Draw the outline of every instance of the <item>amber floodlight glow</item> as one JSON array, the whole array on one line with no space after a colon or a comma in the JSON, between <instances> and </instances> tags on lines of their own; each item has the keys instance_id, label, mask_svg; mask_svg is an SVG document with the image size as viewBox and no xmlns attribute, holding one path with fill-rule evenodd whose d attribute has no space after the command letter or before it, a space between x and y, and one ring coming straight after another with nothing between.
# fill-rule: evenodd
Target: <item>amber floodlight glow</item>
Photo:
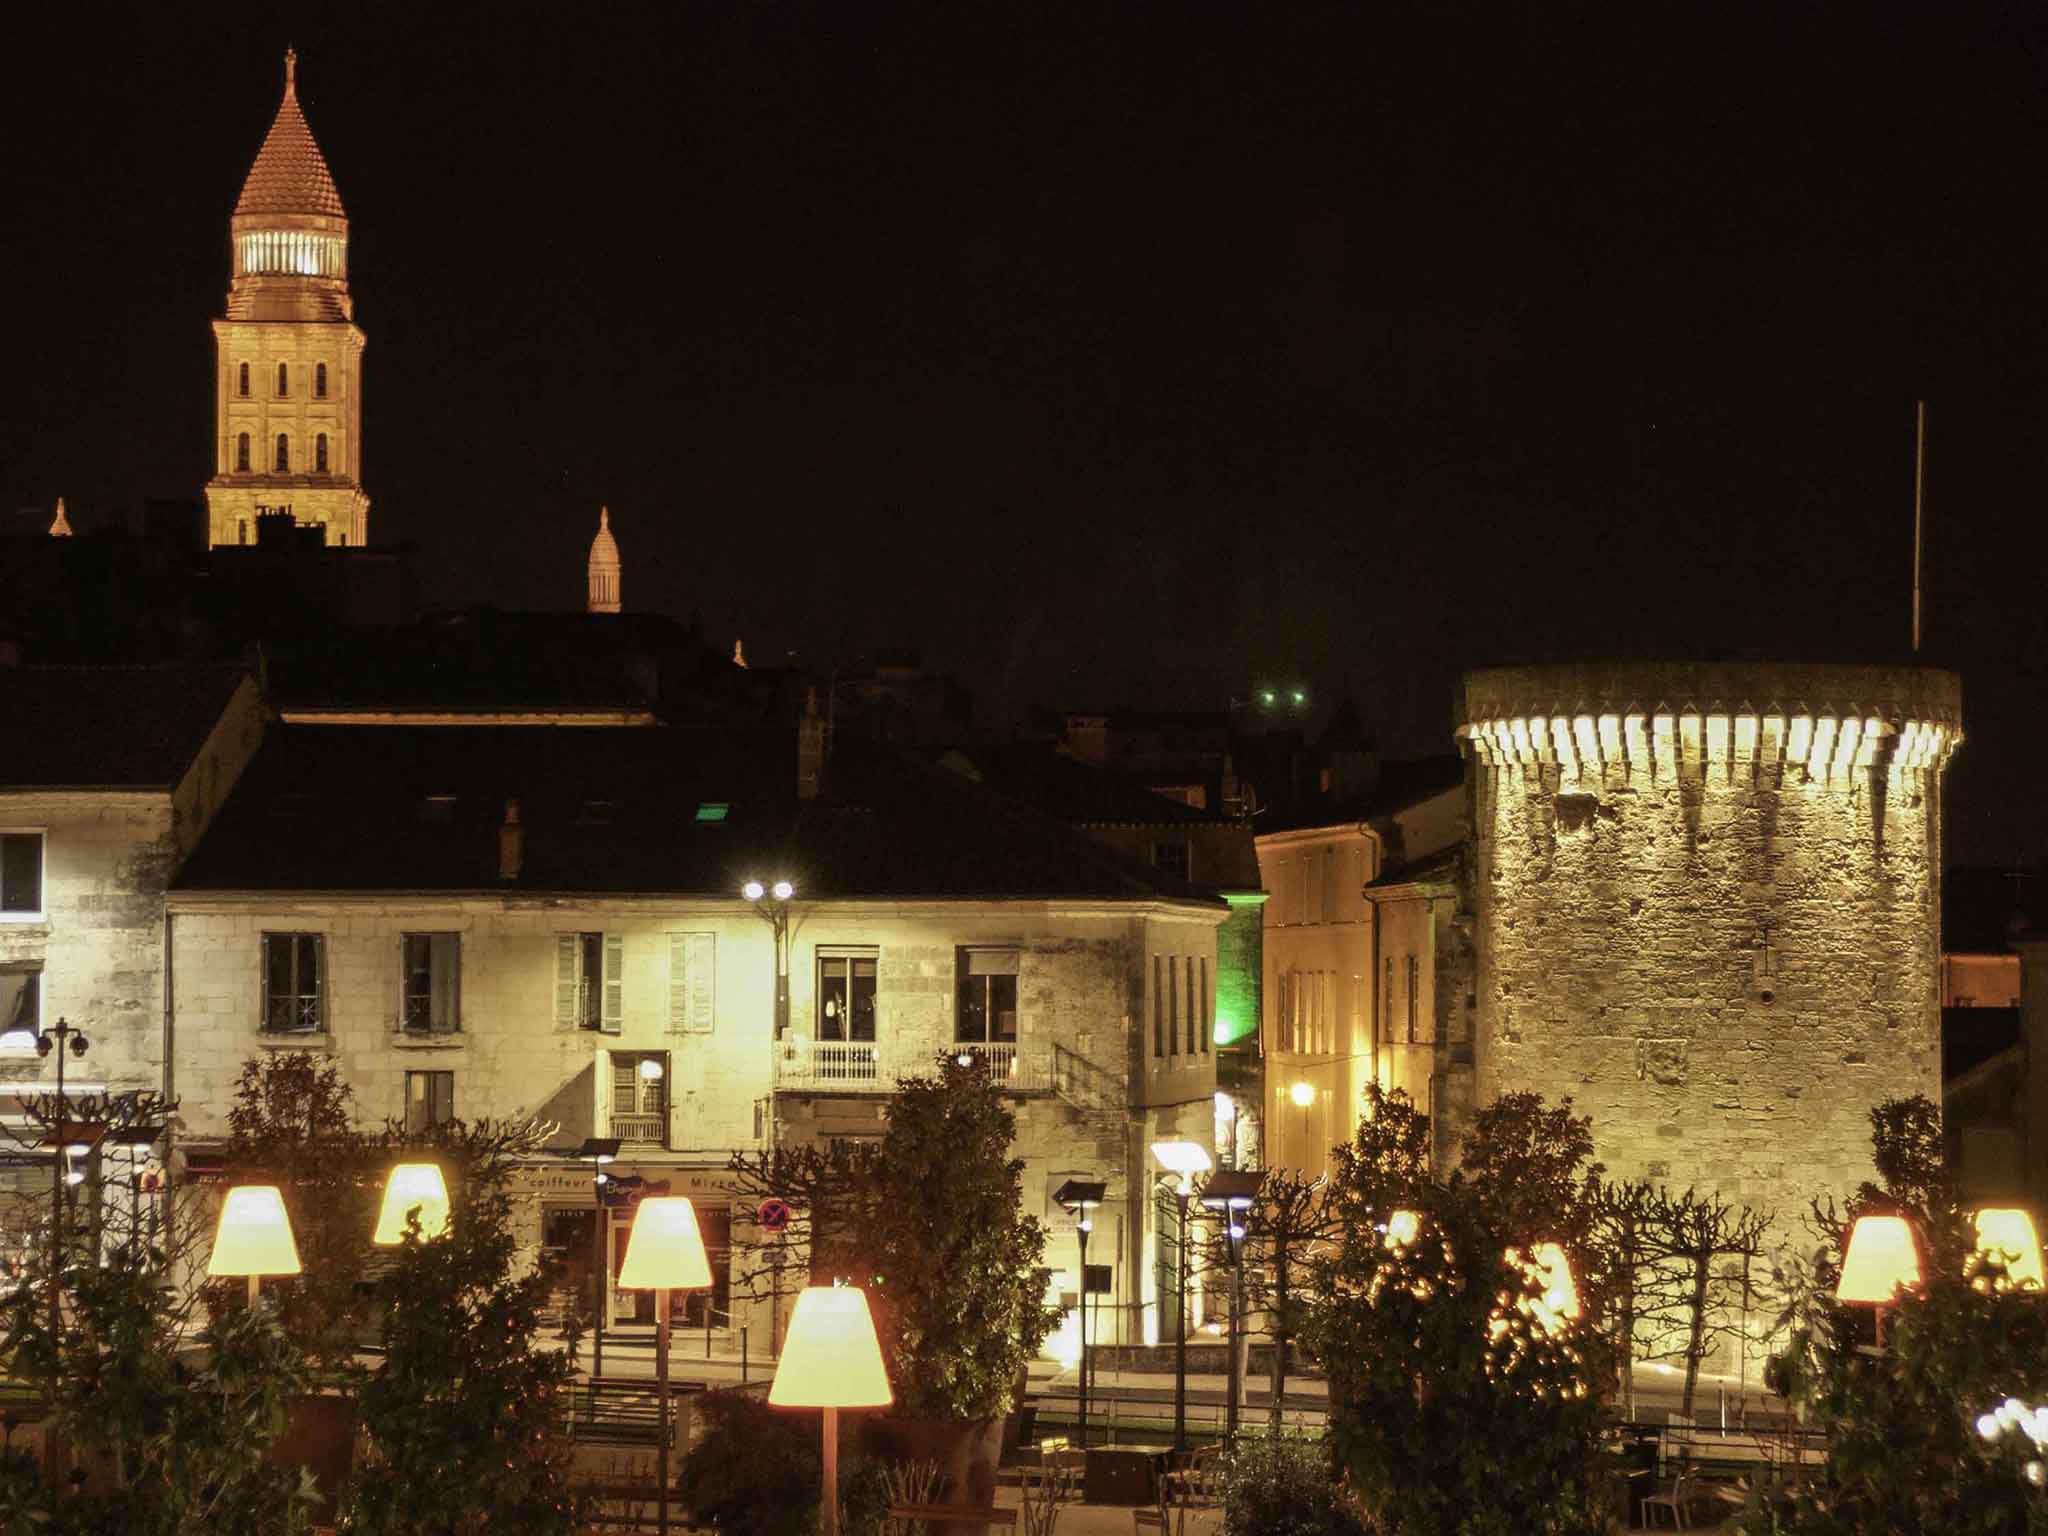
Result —
<instances>
[{"instance_id":1,"label":"amber floodlight glow","mask_svg":"<svg viewBox=\"0 0 2048 1536\"><path fill-rule=\"evenodd\" d=\"M431 1240L446 1234L450 1217L450 1201L440 1169L433 1163L410 1163L396 1165L388 1175L379 1216L372 1241L376 1245L395 1246L403 1241L408 1213L417 1206L422 1239Z\"/></svg>"},{"instance_id":2,"label":"amber floodlight glow","mask_svg":"<svg viewBox=\"0 0 2048 1536\"><path fill-rule=\"evenodd\" d=\"M1391 1213L1387 1224L1385 1242L1387 1248L1396 1249L1412 1245L1419 1237L1420 1217L1414 1210L1398 1209Z\"/></svg>"},{"instance_id":3,"label":"amber floodlight glow","mask_svg":"<svg viewBox=\"0 0 2048 1536\"><path fill-rule=\"evenodd\" d=\"M820 1536L838 1536L837 1415L841 1408L885 1407L894 1401L864 1291L853 1286L807 1287L799 1294L768 1398L772 1407L823 1408L823 1459Z\"/></svg>"},{"instance_id":4,"label":"amber floodlight glow","mask_svg":"<svg viewBox=\"0 0 2048 1536\"><path fill-rule=\"evenodd\" d=\"M1305 1081L1296 1081L1289 1090L1290 1099L1295 1106L1306 1109L1314 1102L1315 1091L1312 1085Z\"/></svg>"},{"instance_id":5,"label":"amber floodlight glow","mask_svg":"<svg viewBox=\"0 0 2048 1536\"><path fill-rule=\"evenodd\" d=\"M1977 1253L1994 1258L2005 1265L2007 1277L2014 1286L2040 1289L2044 1285L2042 1254L2034 1224L2028 1212L2014 1208L1992 1208L1976 1211L1973 1218L1977 1237Z\"/></svg>"},{"instance_id":6,"label":"amber floodlight glow","mask_svg":"<svg viewBox=\"0 0 2048 1536\"><path fill-rule=\"evenodd\" d=\"M1921 1277L1915 1245L1907 1221L1897 1216L1859 1216L1852 1228L1836 1293L1839 1301L1883 1305L1891 1303L1898 1289L1918 1286Z\"/></svg>"},{"instance_id":7,"label":"amber floodlight glow","mask_svg":"<svg viewBox=\"0 0 2048 1536\"><path fill-rule=\"evenodd\" d=\"M1559 1243L1545 1242L1536 1245L1528 1271L1542 1287L1543 1296L1530 1302L1530 1312L1547 1333L1556 1334L1568 1322L1580 1316L1580 1302L1567 1257Z\"/></svg>"},{"instance_id":8,"label":"amber floodlight glow","mask_svg":"<svg viewBox=\"0 0 2048 1536\"><path fill-rule=\"evenodd\" d=\"M222 1204L207 1273L215 1277L247 1277L250 1303L255 1304L262 1275L296 1275L303 1271L280 1189L273 1186L237 1186L229 1189Z\"/></svg>"}]
</instances>

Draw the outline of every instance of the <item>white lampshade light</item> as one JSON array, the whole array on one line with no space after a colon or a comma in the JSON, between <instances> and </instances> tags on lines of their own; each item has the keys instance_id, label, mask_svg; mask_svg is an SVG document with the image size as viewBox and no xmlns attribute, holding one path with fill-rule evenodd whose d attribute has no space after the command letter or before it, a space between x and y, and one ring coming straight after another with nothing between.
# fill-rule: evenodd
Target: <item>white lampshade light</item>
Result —
<instances>
[{"instance_id":1,"label":"white lampshade light","mask_svg":"<svg viewBox=\"0 0 2048 1536\"><path fill-rule=\"evenodd\" d=\"M450 1201L441 1170L433 1163L397 1164L388 1175L379 1216L372 1240L375 1245L394 1246L403 1241L409 1211L418 1208L421 1239L432 1240L447 1233L450 1217Z\"/></svg>"},{"instance_id":2,"label":"white lampshade light","mask_svg":"<svg viewBox=\"0 0 2048 1536\"><path fill-rule=\"evenodd\" d=\"M1905 1219L1895 1216L1860 1216L1852 1227L1836 1292L1838 1301L1889 1304L1899 1289L1919 1285L1921 1274L1911 1229Z\"/></svg>"},{"instance_id":3,"label":"white lampshade light","mask_svg":"<svg viewBox=\"0 0 2048 1536\"><path fill-rule=\"evenodd\" d=\"M626 1253L616 1283L619 1289L703 1289L713 1285L708 1259L691 1200L680 1196L659 1196L640 1200L629 1233Z\"/></svg>"},{"instance_id":4,"label":"white lampshade light","mask_svg":"<svg viewBox=\"0 0 2048 1536\"><path fill-rule=\"evenodd\" d=\"M2044 1284L2042 1252L2034 1224L2028 1212L2018 1208L1991 1208L1975 1211L1973 1218L1977 1239L1976 1252L1996 1259L2005 1266L2008 1280L2016 1287L2041 1288Z\"/></svg>"},{"instance_id":5,"label":"white lampshade light","mask_svg":"<svg viewBox=\"0 0 2048 1536\"><path fill-rule=\"evenodd\" d=\"M214 1277L249 1277L301 1274L301 1264L280 1189L275 1186L238 1186L228 1190L221 1208L207 1273Z\"/></svg>"},{"instance_id":6,"label":"white lampshade light","mask_svg":"<svg viewBox=\"0 0 2048 1536\"><path fill-rule=\"evenodd\" d=\"M1150 1149L1154 1158L1162 1167L1187 1179L1197 1174L1206 1173L1213 1167L1210 1153L1198 1143L1182 1139L1154 1141Z\"/></svg>"},{"instance_id":7,"label":"white lampshade light","mask_svg":"<svg viewBox=\"0 0 2048 1536\"><path fill-rule=\"evenodd\" d=\"M769 1395L771 1406L863 1408L887 1406L894 1401L864 1291L854 1286L807 1287L799 1294Z\"/></svg>"}]
</instances>

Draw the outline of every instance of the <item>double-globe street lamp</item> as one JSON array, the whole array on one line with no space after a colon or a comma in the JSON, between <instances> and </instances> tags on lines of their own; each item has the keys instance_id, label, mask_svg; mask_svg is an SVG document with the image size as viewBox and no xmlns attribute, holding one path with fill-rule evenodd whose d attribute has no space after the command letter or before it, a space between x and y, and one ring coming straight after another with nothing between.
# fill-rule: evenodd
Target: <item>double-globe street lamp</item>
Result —
<instances>
[{"instance_id":1,"label":"double-globe street lamp","mask_svg":"<svg viewBox=\"0 0 2048 1536\"><path fill-rule=\"evenodd\" d=\"M1242 1389L1240 1350L1243 1254L1250 1212L1261 1193L1265 1175L1258 1170L1222 1169L1213 1173L1206 1179L1201 1197L1204 1207L1222 1214L1231 1262L1231 1285L1229 1308L1226 1426L1226 1442L1233 1442L1239 1426L1239 1401Z\"/></svg>"},{"instance_id":2,"label":"double-globe street lamp","mask_svg":"<svg viewBox=\"0 0 2048 1536\"><path fill-rule=\"evenodd\" d=\"M1153 1141L1150 1152L1163 1169L1176 1176L1172 1189L1178 1212L1176 1243L1178 1262L1175 1326L1176 1364L1174 1450L1178 1453L1186 1450L1186 1346L1189 1270L1188 1247L1188 1210L1195 1174L1207 1174L1213 1165L1208 1151L1198 1143L1184 1139ZM1165 1310L1162 1298L1161 1317Z\"/></svg>"},{"instance_id":3,"label":"double-globe street lamp","mask_svg":"<svg viewBox=\"0 0 2048 1536\"><path fill-rule=\"evenodd\" d=\"M1077 1295L1078 1302L1079 1358L1078 1439L1084 1450L1088 1443L1089 1372L1088 1337L1088 1243L1093 1224L1089 1212L1102 1204L1106 1193L1106 1183L1069 1179L1054 1193L1054 1201L1076 1220L1080 1273Z\"/></svg>"}]
</instances>

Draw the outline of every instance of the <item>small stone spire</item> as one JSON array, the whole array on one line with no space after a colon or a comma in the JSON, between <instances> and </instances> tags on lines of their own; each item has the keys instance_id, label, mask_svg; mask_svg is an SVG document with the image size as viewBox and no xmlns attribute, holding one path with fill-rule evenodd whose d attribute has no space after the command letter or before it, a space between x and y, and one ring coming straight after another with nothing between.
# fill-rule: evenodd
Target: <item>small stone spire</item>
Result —
<instances>
[{"instance_id":1,"label":"small stone spire","mask_svg":"<svg viewBox=\"0 0 2048 1536\"><path fill-rule=\"evenodd\" d=\"M294 49L288 45L285 55L285 92L287 96L295 95L295 77L296 53Z\"/></svg>"},{"instance_id":2,"label":"small stone spire","mask_svg":"<svg viewBox=\"0 0 2048 1536\"><path fill-rule=\"evenodd\" d=\"M57 500L55 516L48 532L51 538L68 538L74 536L74 530L68 521L64 499L60 496Z\"/></svg>"},{"instance_id":3,"label":"small stone spire","mask_svg":"<svg viewBox=\"0 0 2048 1536\"><path fill-rule=\"evenodd\" d=\"M736 638L732 660L734 665L741 669L748 669L748 664L744 656L742 641Z\"/></svg>"},{"instance_id":4,"label":"small stone spire","mask_svg":"<svg viewBox=\"0 0 2048 1536\"><path fill-rule=\"evenodd\" d=\"M609 528L608 507L601 507L599 529L590 546L587 569L588 597L588 613L620 613L621 570L620 553L615 539Z\"/></svg>"}]
</instances>

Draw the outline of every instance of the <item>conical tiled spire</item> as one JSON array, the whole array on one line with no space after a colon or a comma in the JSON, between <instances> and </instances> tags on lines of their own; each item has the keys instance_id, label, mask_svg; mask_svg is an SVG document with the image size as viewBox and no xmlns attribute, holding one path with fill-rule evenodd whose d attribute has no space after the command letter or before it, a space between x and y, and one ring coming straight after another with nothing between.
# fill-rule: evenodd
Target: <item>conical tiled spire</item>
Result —
<instances>
[{"instance_id":1,"label":"conical tiled spire","mask_svg":"<svg viewBox=\"0 0 2048 1536\"><path fill-rule=\"evenodd\" d=\"M346 214L329 170L300 108L295 89L295 52L287 50L285 90L278 112L253 164L235 209L236 216L282 213L316 214L342 218Z\"/></svg>"},{"instance_id":2,"label":"conical tiled spire","mask_svg":"<svg viewBox=\"0 0 2048 1536\"><path fill-rule=\"evenodd\" d=\"M61 496L57 499L55 517L48 531L49 537L71 537L75 534L68 520L64 500Z\"/></svg>"}]
</instances>

